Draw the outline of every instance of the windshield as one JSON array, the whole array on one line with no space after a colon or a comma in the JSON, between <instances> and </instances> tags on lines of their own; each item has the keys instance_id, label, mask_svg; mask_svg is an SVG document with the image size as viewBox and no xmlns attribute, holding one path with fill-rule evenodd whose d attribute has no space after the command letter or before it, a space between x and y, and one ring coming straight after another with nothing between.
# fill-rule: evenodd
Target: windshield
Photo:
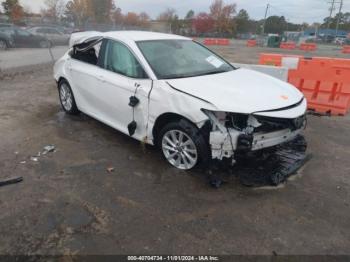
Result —
<instances>
[{"instance_id":1,"label":"windshield","mask_svg":"<svg viewBox=\"0 0 350 262\"><path fill-rule=\"evenodd\" d=\"M141 41L137 43L141 51L152 68L158 79L169 79L190 77L227 72L234 70L234 67L204 47L190 40L153 40L151 41Z\"/></svg>"}]
</instances>

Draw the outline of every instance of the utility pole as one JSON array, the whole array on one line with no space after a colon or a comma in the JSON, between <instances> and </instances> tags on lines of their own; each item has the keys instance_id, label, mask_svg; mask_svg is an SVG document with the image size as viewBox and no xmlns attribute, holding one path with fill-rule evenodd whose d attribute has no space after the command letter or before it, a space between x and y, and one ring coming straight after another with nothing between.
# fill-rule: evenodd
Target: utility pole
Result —
<instances>
[{"instance_id":1,"label":"utility pole","mask_svg":"<svg viewBox=\"0 0 350 262\"><path fill-rule=\"evenodd\" d=\"M267 18L268 10L270 6L270 4L267 4L266 10L265 13L263 26L262 31L262 35L264 35L265 31L266 20ZM332 0L334 1L336 0Z\"/></svg>"},{"instance_id":2,"label":"utility pole","mask_svg":"<svg viewBox=\"0 0 350 262\"><path fill-rule=\"evenodd\" d=\"M331 28L330 27L332 15L334 10L335 0L332 0L331 5L329 19L327 26L327 29Z\"/></svg>"},{"instance_id":3,"label":"utility pole","mask_svg":"<svg viewBox=\"0 0 350 262\"><path fill-rule=\"evenodd\" d=\"M339 25L341 16L341 12L343 7L343 0L341 0L340 4L339 9L337 20L336 29L336 38L338 34Z\"/></svg>"}]
</instances>

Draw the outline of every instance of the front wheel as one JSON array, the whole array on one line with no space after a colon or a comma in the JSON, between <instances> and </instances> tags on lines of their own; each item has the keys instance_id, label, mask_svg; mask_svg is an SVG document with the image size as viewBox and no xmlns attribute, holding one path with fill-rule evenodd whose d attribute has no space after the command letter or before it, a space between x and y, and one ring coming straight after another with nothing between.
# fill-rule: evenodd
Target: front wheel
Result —
<instances>
[{"instance_id":1,"label":"front wheel","mask_svg":"<svg viewBox=\"0 0 350 262\"><path fill-rule=\"evenodd\" d=\"M188 170L192 169L198 165L208 163L209 157L210 156L208 143L206 142L196 126L185 120L180 120L179 122L175 122L167 124L161 131L159 136L158 143L162 151L164 158L173 166L179 169L184 170Z\"/></svg>"}]
</instances>

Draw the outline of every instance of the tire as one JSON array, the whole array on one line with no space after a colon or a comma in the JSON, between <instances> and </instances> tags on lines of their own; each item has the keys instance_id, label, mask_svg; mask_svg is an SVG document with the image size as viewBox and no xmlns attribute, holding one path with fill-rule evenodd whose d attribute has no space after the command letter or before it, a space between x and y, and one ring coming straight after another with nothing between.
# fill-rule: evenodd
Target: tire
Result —
<instances>
[{"instance_id":1,"label":"tire","mask_svg":"<svg viewBox=\"0 0 350 262\"><path fill-rule=\"evenodd\" d=\"M7 42L5 40L1 40L0 38L0 51L3 51L7 49L8 47Z\"/></svg>"},{"instance_id":2,"label":"tire","mask_svg":"<svg viewBox=\"0 0 350 262\"><path fill-rule=\"evenodd\" d=\"M157 145L161 150L165 159L173 166L182 170L190 170L196 167L205 166L210 161L210 148L208 142L206 142L203 136L195 125L186 120L183 119L176 122L172 122L163 127L160 132L157 141Z\"/></svg>"},{"instance_id":3,"label":"tire","mask_svg":"<svg viewBox=\"0 0 350 262\"><path fill-rule=\"evenodd\" d=\"M80 113L80 112L77 107L73 93L71 88L69 84L66 80L61 80L58 85L59 97L62 108L67 114L76 115Z\"/></svg>"}]
</instances>

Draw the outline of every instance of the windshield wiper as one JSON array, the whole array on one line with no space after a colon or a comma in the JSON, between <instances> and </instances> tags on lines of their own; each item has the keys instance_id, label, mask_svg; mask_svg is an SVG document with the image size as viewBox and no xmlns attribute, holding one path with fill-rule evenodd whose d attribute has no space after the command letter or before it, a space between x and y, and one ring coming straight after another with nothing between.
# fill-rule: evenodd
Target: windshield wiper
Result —
<instances>
[{"instance_id":1,"label":"windshield wiper","mask_svg":"<svg viewBox=\"0 0 350 262\"><path fill-rule=\"evenodd\" d=\"M217 70L215 71L211 71L198 74L191 75L187 74L171 75L160 78L163 79L171 79L186 78L202 76L207 75L217 74L221 73L230 72L226 70Z\"/></svg>"},{"instance_id":2,"label":"windshield wiper","mask_svg":"<svg viewBox=\"0 0 350 262\"><path fill-rule=\"evenodd\" d=\"M191 75L184 74L180 74L178 75L170 75L160 78L163 79L175 79L182 78L191 77Z\"/></svg>"},{"instance_id":3,"label":"windshield wiper","mask_svg":"<svg viewBox=\"0 0 350 262\"><path fill-rule=\"evenodd\" d=\"M218 74L228 72L230 71L222 70L216 70L218 71L213 71L202 73L194 76L202 76L209 75Z\"/></svg>"}]
</instances>

